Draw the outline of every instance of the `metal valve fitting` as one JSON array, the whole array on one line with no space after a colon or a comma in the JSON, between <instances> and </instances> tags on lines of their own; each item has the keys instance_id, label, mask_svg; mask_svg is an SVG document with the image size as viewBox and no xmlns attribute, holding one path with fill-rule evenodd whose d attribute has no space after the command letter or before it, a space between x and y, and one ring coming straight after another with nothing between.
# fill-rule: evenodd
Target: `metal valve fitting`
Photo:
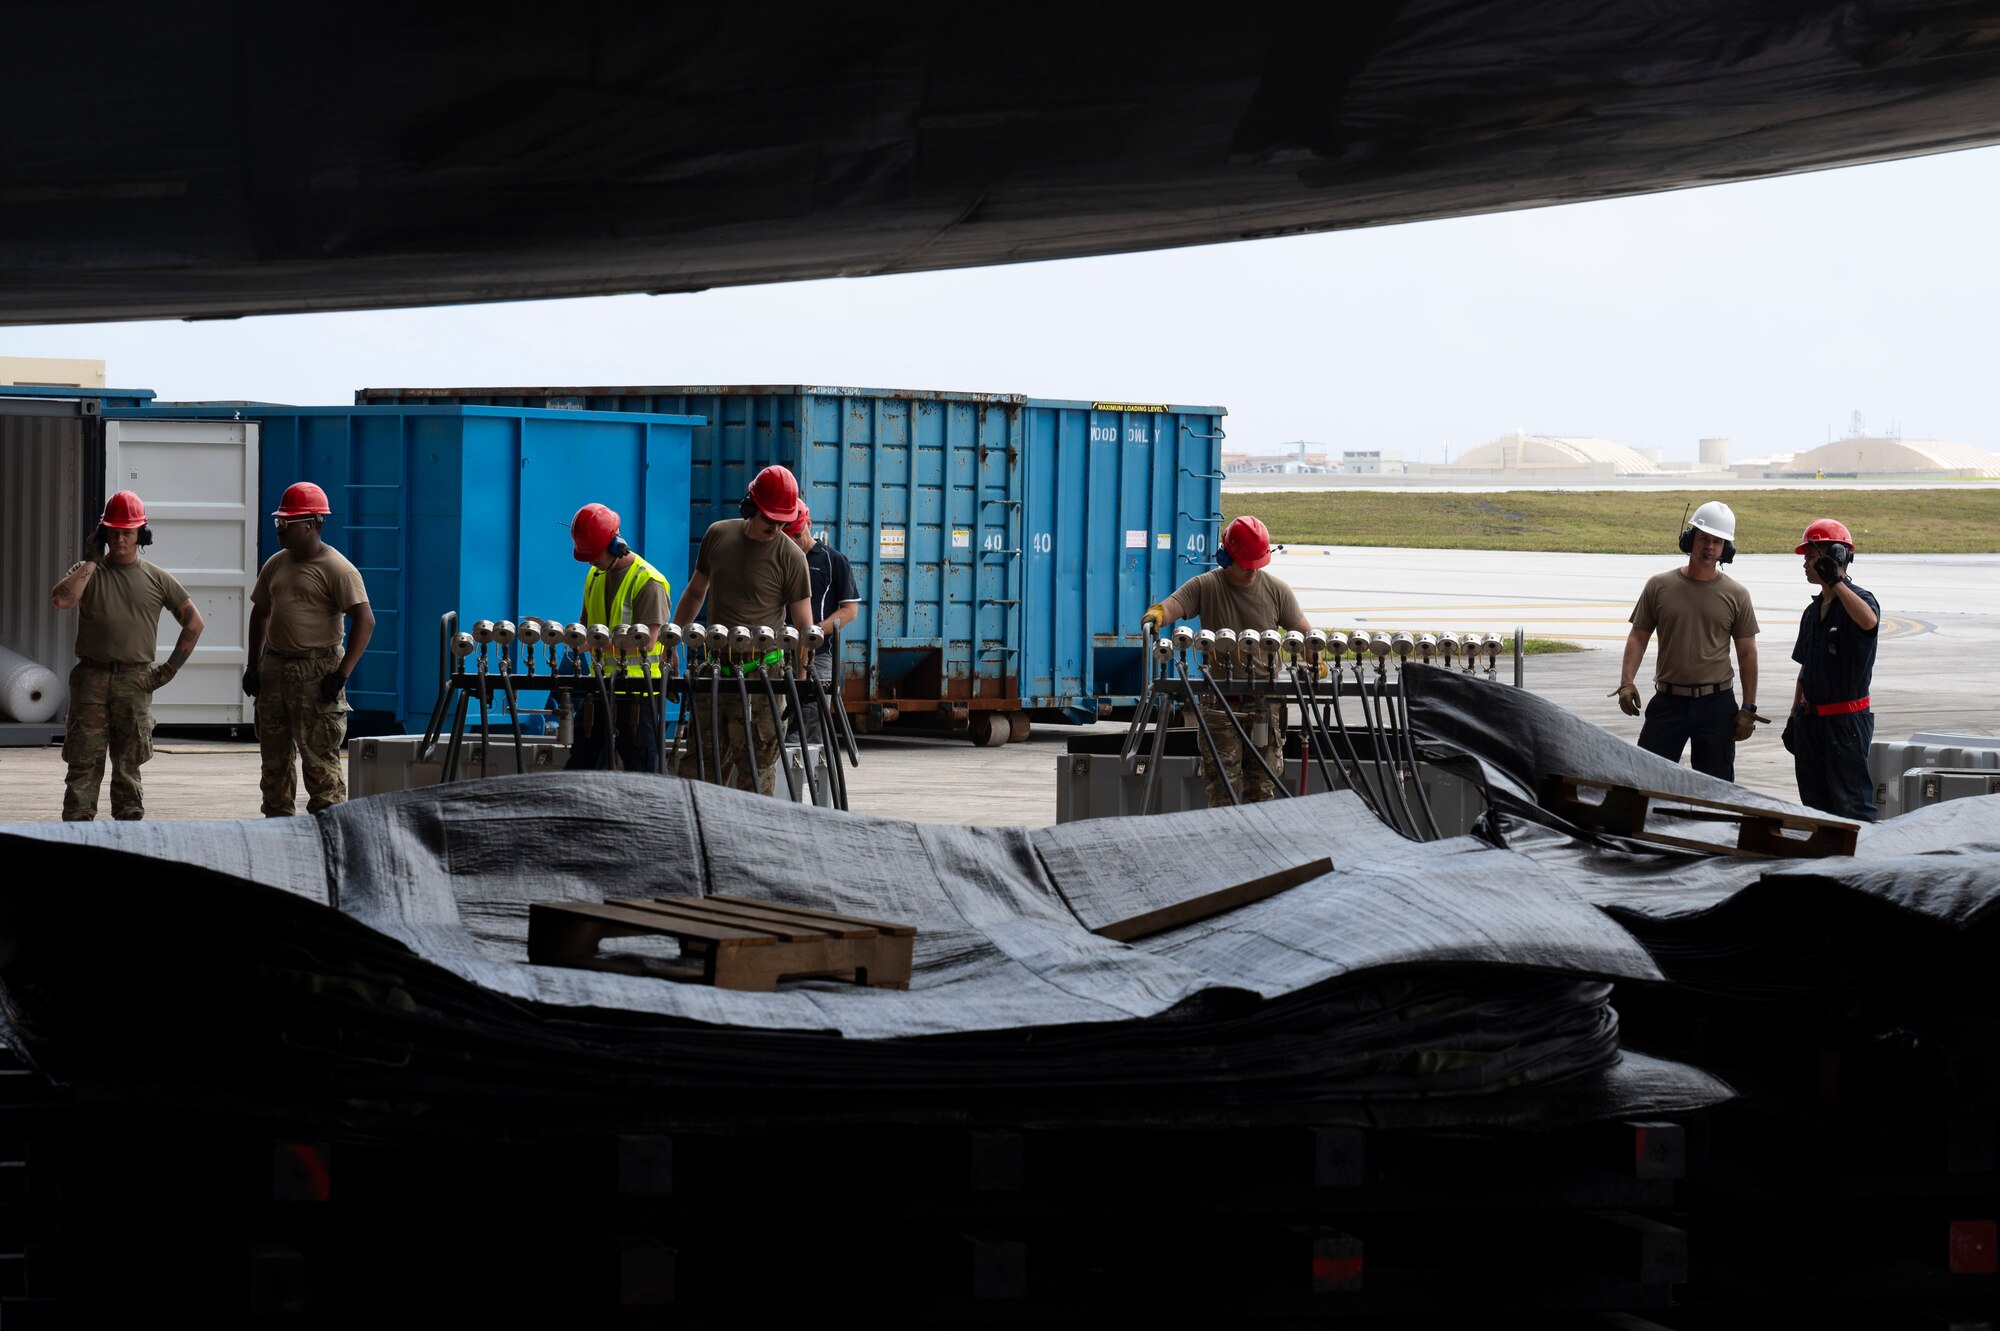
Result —
<instances>
[{"instance_id":1,"label":"metal valve fitting","mask_svg":"<svg viewBox=\"0 0 2000 1331\"><path fill-rule=\"evenodd\" d=\"M583 651L589 646L589 630L582 622L570 622L564 630L564 642L574 651Z\"/></svg>"},{"instance_id":2,"label":"metal valve fitting","mask_svg":"<svg viewBox=\"0 0 2000 1331\"><path fill-rule=\"evenodd\" d=\"M472 634L476 643L484 645L494 641L495 626L493 621L482 619L473 625Z\"/></svg>"},{"instance_id":3,"label":"metal valve fitting","mask_svg":"<svg viewBox=\"0 0 2000 1331\"><path fill-rule=\"evenodd\" d=\"M494 628L494 641L503 646L509 646L515 641L517 634L516 626L513 621L503 620L495 623Z\"/></svg>"},{"instance_id":4,"label":"metal valve fitting","mask_svg":"<svg viewBox=\"0 0 2000 1331\"><path fill-rule=\"evenodd\" d=\"M1397 657L1403 661L1407 661L1415 646L1415 641L1412 635L1406 631L1398 631L1391 637L1391 647Z\"/></svg>"},{"instance_id":5,"label":"metal valve fitting","mask_svg":"<svg viewBox=\"0 0 2000 1331\"><path fill-rule=\"evenodd\" d=\"M462 631L453 636L451 647L453 655L461 660L472 654L476 647L475 639L471 633Z\"/></svg>"},{"instance_id":6,"label":"metal valve fitting","mask_svg":"<svg viewBox=\"0 0 2000 1331\"><path fill-rule=\"evenodd\" d=\"M519 640L525 645L532 646L540 642L542 628L540 620L532 617L522 619L518 629Z\"/></svg>"},{"instance_id":7,"label":"metal valve fitting","mask_svg":"<svg viewBox=\"0 0 2000 1331\"><path fill-rule=\"evenodd\" d=\"M1177 651L1184 652L1195 643L1195 632L1185 624L1175 627L1172 637L1173 645Z\"/></svg>"},{"instance_id":8,"label":"metal valve fitting","mask_svg":"<svg viewBox=\"0 0 2000 1331\"><path fill-rule=\"evenodd\" d=\"M612 633L609 627L601 623L595 623L590 626L588 631L589 643L592 650L598 652L604 652L610 648L612 641Z\"/></svg>"}]
</instances>

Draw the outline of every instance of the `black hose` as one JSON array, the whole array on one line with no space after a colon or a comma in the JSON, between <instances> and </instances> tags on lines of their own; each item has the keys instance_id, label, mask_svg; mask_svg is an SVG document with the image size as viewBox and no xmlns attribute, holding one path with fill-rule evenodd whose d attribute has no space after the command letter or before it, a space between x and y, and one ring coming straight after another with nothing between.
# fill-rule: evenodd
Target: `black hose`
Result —
<instances>
[{"instance_id":1,"label":"black hose","mask_svg":"<svg viewBox=\"0 0 2000 1331\"><path fill-rule=\"evenodd\" d=\"M1228 704L1205 664L1201 669L1224 712L1228 717L1247 753L1254 757L1258 765L1270 780L1280 797L1289 798L1293 792L1287 789L1282 775L1274 770L1259 748L1252 742L1249 733L1236 713ZM1269 705L1259 698L1255 705L1264 706Z\"/></svg>"},{"instance_id":2,"label":"black hose","mask_svg":"<svg viewBox=\"0 0 2000 1331\"><path fill-rule=\"evenodd\" d=\"M1363 684L1363 705L1364 717L1370 719L1371 729L1370 736L1377 766L1382 773L1385 789L1390 783L1388 773L1391 769L1383 766L1382 750L1390 744L1387 731L1382 722L1382 697L1385 674L1378 672L1372 716L1369 710L1365 680ZM1391 824L1399 834L1413 840L1417 839L1414 816L1411 812L1398 774L1393 786L1397 802L1401 807L1404 821L1398 824L1392 816ZM1395 806L1388 806L1393 816Z\"/></svg>"},{"instance_id":3,"label":"black hose","mask_svg":"<svg viewBox=\"0 0 2000 1331\"><path fill-rule=\"evenodd\" d=\"M483 644L479 650L478 677L481 699L481 750L482 778L491 774L489 756L491 691L487 671L486 653Z\"/></svg>"},{"instance_id":4,"label":"black hose","mask_svg":"<svg viewBox=\"0 0 2000 1331\"><path fill-rule=\"evenodd\" d=\"M1407 685L1407 660L1399 667L1397 695L1401 703L1399 723L1404 749L1425 821L1429 828L1431 841L1443 838L1418 770L1418 761L1410 719Z\"/></svg>"},{"instance_id":5,"label":"black hose","mask_svg":"<svg viewBox=\"0 0 2000 1331\"><path fill-rule=\"evenodd\" d=\"M710 660L710 706L708 722L708 735L712 760L710 780L718 784L724 784L726 772L722 759L720 701L721 662Z\"/></svg>"},{"instance_id":6,"label":"black hose","mask_svg":"<svg viewBox=\"0 0 2000 1331\"><path fill-rule=\"evenodd\" d=\"M1156 790L1160 779L1160 771L1163 764L1172 715L1172 705L1170 700L1162 698L1157 701L1155 709L1159 719L1155 727L1153 743L1150 751L1140 813L1149 815L1153 810Z\"/></svg>"},{"instance_id":7,"label":"black hose","mask_svg":"<svg viewBox=\"0 0 2000 1331\"><path fill-rule=\"evenodd\" d=\"M830 709L827 695L823 682L809 676L810 691L819 716L823 738L822 756L825 760L824 768L834 783L832 793L836 806L844 810L849 808L847 779L840 752L840 722L835 721L835 709L840 714L841 722L845 721L844 708Z\"/></svg>"},{"instance_id":8,"label":"black hose","mask_svg":"<svg viewBox=\"0 0 2000 1331\"><path fill-rule=\"evenodd\" d=\"M750 777L749 791L761 794L761 768L757 758L755 736L747 674L742 674L742 667L737 667L738 672L735 677L738 687L745 732L744 739L744 758Z\"/></svg>"},{"instance_id":9,"label":"black hose","mask_svg":"<svg viewBox=\"0 0 2000 1331\"><path fill-rule=\"evenodd\" d=\"M1324 786L1330 791L1336 789L1336 783L1326 764L1321 748L1320 737L1316 731L1314 711L1307 695L1305 685L1295 664L1291 677L1294 694L1301 708L1302 745L1310 747L1313 762L1320 772ZM1305 751L1302 747L1302 773L1304 769Z\"/></svg>"},{"instance_id":10,"label":"black hose","mask_svg":"<svg viewBox=\"0 0 2000 1331\"><path fill-rule=\"evenodd\" d=\"M503 654L501 662L501 676L502 686L507 695L516 761L516 773L525 773L527 769L522 736L520 726L516 692L506 656Z\"/></svg>"},{"instance_id":11,"label":"black hose","mask_svg":"<svg viewBox=\"0 0 2000 1331\"><path fill-rule=\"evenodd\" d=\"M819 802L819 789L804 720L804 707L797 685L796 673L789 662L783 667L791 716L796 719L799 737L800 757L810 802L816 806Z\"/></svg>"},{"instance_id":12,"label":"black hose","mask_svg":"<svg viewBox=\"0 0 2000 1331\"><path fill-rule=\"evenodd\" d=\"M446 755L441 776L441 783L457 780L458 759L469 708L470 690L460 687L450 732Z\"/></svg>"},{"instance_id":13,"label":"black hose","mask_svg":"<svg viewBox=\"0 0 2000 1331\"><path fill-rule=\"evenodd\" d=\"M779 709L775 687L770 678L768 665L759 663L758 676L763 686L777 739L779 760L784 773L790 798L795 803L799 802L798 776L793 773L790 762L785 759L784 733L778 726ZM801 727L800 736L802 765L805 758L804 752L805 736Z\"/></svg>"},{"instance_id":14,"label":"black hose","mask_svg":"<svg viewBox=\"0 0 2000 1331\"><path fill-rule=\"evenodd\" d=\"M1340 739L1357 778L1356 789L1379 819L1386 823L1391 820L1385 810L1386 792L1377 788L1353 741L1352 735L1346 724L1339 699L1343 683L1338 656L1332 664L1330 703L1333 717ZM1366 709L1364 697L1363 702L1364 720Z\"/></svg>"},{"instance_id":15,"label":"black hose","mask_svg":"<svg viewBox=\"0 0 2000 1331\"><path fill-rule=\"evenodd\" d=\"M1240 805L1243 801L1221 757L1210 726L1183 667L1180 674L1188 688L1201 738L1207 743L1210 760L1222 778L1232 806ZM1205 661L1199 668L1201 675L1208 683L1221 709L1229 716L1239 735L1243 735L1242 728L1217 685ZM1244 736L1243 743L1248 747L1248 738Z\"/></svg>"}]
</instances>

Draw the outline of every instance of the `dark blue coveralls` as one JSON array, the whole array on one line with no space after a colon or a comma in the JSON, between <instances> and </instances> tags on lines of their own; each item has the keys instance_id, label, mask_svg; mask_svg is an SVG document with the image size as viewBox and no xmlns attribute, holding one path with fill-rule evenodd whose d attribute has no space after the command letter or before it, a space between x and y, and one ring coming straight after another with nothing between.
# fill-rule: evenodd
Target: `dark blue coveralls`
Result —
<instances>
[{"instance_id":1,"label":"dark blue coveralls","mask_svg":"<svg viewBox=\"0 0 2000 1331\"><path fill-rule=\"evenodd\" d=\"M1874 822L1877 812L1867 760L1874 730L1873 714L1866 706L1847 711L1855 702L1865 703L1869 696L1879 628L1859 629L1836 594L1822 616L1822 598L1816 596L1803 612L1792 658L1800 664L1803 704L1794 710L1786 728L1786 744L1793 754L1801 802L1842 817ZM1877 598L1850 580L1848 585L1880 618Z\"/></svg>"}]
</instances>

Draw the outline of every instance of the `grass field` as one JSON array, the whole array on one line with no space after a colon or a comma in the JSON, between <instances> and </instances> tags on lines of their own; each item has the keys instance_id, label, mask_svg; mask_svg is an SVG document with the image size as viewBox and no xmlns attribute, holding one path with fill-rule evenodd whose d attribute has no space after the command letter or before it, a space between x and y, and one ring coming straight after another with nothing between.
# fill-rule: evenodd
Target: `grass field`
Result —
<instances>
[{"instance_id":1,"label":"grass field","mask_svg":"<svg viewBox=\"0 0 2000 1331\"><path fill-rule=\"evenodd\" d=\"M1737 548L1746 554L1791 553L1808 521L1832 516L1850 527L1859 553L1988 553L2000 548L2000 490L1810 491L1774 488L1750 491L1599 492L1513 491L1494 493L1385 493L1359 489L1316 492L1224 492L1221 509L1227 518L1255 512L1278 543L1459 549L1651 554L1672 549L1687 507L1719 496L1738 516Z\"/></svg>"}]
</instances>

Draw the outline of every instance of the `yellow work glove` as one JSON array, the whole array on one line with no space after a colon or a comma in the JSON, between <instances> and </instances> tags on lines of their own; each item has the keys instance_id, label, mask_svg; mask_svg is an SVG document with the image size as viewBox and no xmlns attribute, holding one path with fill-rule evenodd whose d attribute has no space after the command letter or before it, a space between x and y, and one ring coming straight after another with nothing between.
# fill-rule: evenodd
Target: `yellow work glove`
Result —
<instances>
[{"instance_id":1,"label":"yellow work glove","mask_svg":"<svg viewBox=\"0 0 2000 1331\"><path fill-rule=\"evenodd\" d=\"M1155 603L1146 610L1142 623L1149 623L1157 630L1165 625L1167 617L1163 604Z\"/></svg>"},{"instance_id":2,"label":"yellow work glove","mask_svg":"<svg viewBox=\"0 0 2000 1331\"><path fill-rule=\"evenodd\" d=\"M1768 723L1769 718L1763 716L1752 708L1746 707L1738 710L1735 721L1734 740L1740 743L1752 738L1757 724Z\"/></svg>"},{"instance_id":3,"label":"yellow work glove","mask_svg":"<svg viewBox=\"0 0 2000 1331\"><path fill-rule=\"evenodd\" d=\"M1643 709L1638 689L1634 683L1620 683L1613 696L1617 697L1621 711L1630 716L1642 716Z\"/></svg>"}]
</instances>

